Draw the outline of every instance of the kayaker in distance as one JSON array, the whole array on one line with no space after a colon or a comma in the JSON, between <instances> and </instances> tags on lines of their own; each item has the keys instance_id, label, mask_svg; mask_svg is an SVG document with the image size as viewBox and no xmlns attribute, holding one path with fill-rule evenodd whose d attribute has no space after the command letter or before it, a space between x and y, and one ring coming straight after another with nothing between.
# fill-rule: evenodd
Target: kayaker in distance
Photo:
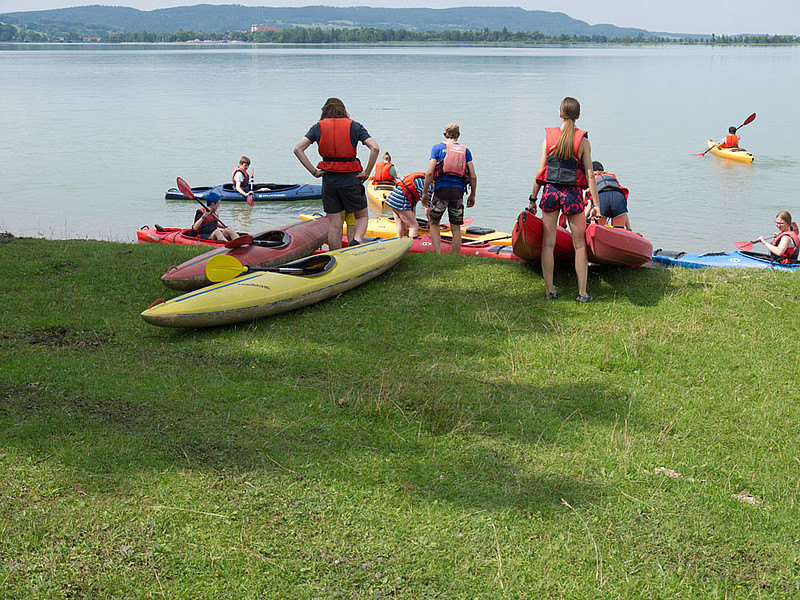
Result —
<instances>
[{"instance_id":1,"label":"kayaker in distance","mask_svg":"<svg viewBox=\"0 0 800 600\"><path fill-rule=\"evenodd\" d=\"M375 165L375 170L372 178L374 183L383 183L394 184L398 178L398 173L395 166L391 161L391 156L387 151L383 156L383 160Z\"/></svg>"},{"instance_id":2,"label":"kayaker in distance","mask_svg":"<svg viewBox=\"0 0 800 600\"><path fill-rule=\"evenodd\" d=\"M312 126L294 148L294 154L305 168L315 177L322 177L322 195L323 207L328 218L328 245L331 250L342 248L343 212L353 213L356 219L354 237L348 244L353 245L362 242L368 223L367 200L363 182L367 179L378 158L380 147L361 124L350 118L342 101L337 98L328 98L322 108L320 120ZM304 152L315 141L322 160L314 167ZM371 150L367 165L364 169L357 156L357 145L359 141Z\"/></svg>"},{"instance_id":3,"label":"kayaker in distance","mask_svg":"<svg viewBox=\"0 0 800 600\"><path fill-rule=\"evenodd\" d=\"M717 143L717 147L724 148L738 148L739 146L740 137L737 133L737 127L731 126L727 135Z\"/></svg>"},{"instance_id":4,"label":"kayaker in distance","mask_svg":"<svg viewBox=\"0 0 800 600\"><path fill-rule=\"evenodd\" d=\"M423 188L425 180L425 172L414 172L400 179L395 187L386 198L385 203L394 213L397 237L417 237L419 233L419 224L416 217L416 205L420 200L423 194Z\"/></svg>"},{"instance_id":5,"label":"kayaker in distance","mask_svg":"<svg viewBox=\"0 0 800 600\"><path fill-rule=\"evenodd\" d=\"M597 220L598 224L605 225L609 223L613 226L626 228L631 231L627 202L629 190L621 186L616 175L605 171L602 163L593 160L592 165L599 197L598 201L601 218ZM592 205L591 194L587 189L585 193L587 201L585 213L588 220Z\"/></svg>"},{"instance_id":6,"label":"kayaker in distance","mask_svg":"<svg viewBox=\"0 0 800 600\"><path fill-rule=\"evenodd\" d=\"M209 192L206 198L206 208L197 210L195 214L194 221L192 229L198 233L198 237L202 239L208 239L222 241L229 241L239 237L238 233L230 227L219 229L219 224L216 212L220 203L220 196L215 192Z\"/></svg>"},{"instance_id":7,"label":"kayaker in distance","mask_svg":"<svg viewBox=\"0 0 800 600\"><path fill-rule=\"evenodd\" d=\"M439 226L443 213L447 210L452 236L451 255L459 255L461 246L461 226L464 221L464 210L463 197L466 191L466 185L470 186L470 193L467 200L467 207L474 207L476 200L477 177L472 155L469 149L459 144L460 130L458 123L449 123L444 130L445 142L436 143L432 148L429 163L424 179L421 203L427 208L431 241L435 253L440 253L441 240ZM433 183L433 197L429 198L428 188Z\"/></svg>"},{"instance_id":8,"label":"kayaker in distance","mask_svg":"<svg viewBox=\"0 0 800 600\"><path fill-rule=\"evenodd\" d=\"M567 215L575 256L575 268L578 285L577 302L591 302L594 298L587 293L588 261L585 237L586 223L584 208L583 190L588 188L592 198L599 198L592 165L591 150L587 132L576 127L574 122L580 117L580 104L575 98L567 97L560 104L561 127L545 128L546 135L542 145L540 164L529 200L528 210L535 214L537 195L543 189L541 202L543 229L541 263L547 299L555 299L559 297L553 282L555 245L559 211ZM600 218L599 206L595 201L589 211L589 218Z\"/></svg>"},{"instance_id":9,"label":"kayaker in distance","mask_svg":"<svg viewBox=\"0 0 800 600\"><path fill-rule=\"evenodd\" d=\"M765 246L775 260L785 264L797 261L800 250L800 240L798 237L798 228L797 224L793 222L791 214L787 211L782 211L776 216L775 223L778 230L770 244L764 236L759 237L759 241Z\"/></svg>"}]
</instances>

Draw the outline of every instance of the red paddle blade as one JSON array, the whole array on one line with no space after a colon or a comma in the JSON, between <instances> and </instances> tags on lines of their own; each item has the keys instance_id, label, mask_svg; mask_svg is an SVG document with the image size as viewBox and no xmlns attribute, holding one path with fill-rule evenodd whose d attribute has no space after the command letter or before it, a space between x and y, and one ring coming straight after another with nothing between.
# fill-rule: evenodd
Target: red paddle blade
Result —
<instances>
[{"instance_id":1,"label":"red paddle blade","mask_svg":"<svg viewBox=\"0 0 800 600\"><path fill-rule=\"evenodd\" d=\"M226 243L225 246L227 248L234 248L253 244L253 236L248 234L246 235L242 235L237 238Z\"/></svg>"},{"instance_id":2,"label":"red paddle blade","mask_svg":"<svg viewBox=\"0 0 800 600\"><path fill-rule=\"evenodd\" d=\"M246 197L246 201L249 206L251 207L255 206L254 205L253 193L249 193Z\"/></svg>"},{"instance_id":3,"label":"red paddle blade","mask_svg":"<svg viewBox=\"0 0 800 600\"><path fill-rule=\"evenodd\" d=\"M753 248L754 242L750 241L738 241L733 243L737 249L745 251L751 251Z\"/></svg>"},{"instance_id":4,"label":"red paddle blade","mask_svg":"<svg viewBox=\"0 0 800 600\"><path fill-rule=\"evenodd\" d=\"M756 117L756 113L754 112L744 121L740 127L740 128L752 122Z\"/></svg>"},{"instance_id":5,"label":"red paddle blade","mask_svg":"<svg viewBox=\"0 0 800 600\"><path fill-rule=\"evenodd\" d=\"M188 197L192 199L197 199L187 182L180 177L177 177L177 186L181 193Z\"/></svg>"}]
</instances>

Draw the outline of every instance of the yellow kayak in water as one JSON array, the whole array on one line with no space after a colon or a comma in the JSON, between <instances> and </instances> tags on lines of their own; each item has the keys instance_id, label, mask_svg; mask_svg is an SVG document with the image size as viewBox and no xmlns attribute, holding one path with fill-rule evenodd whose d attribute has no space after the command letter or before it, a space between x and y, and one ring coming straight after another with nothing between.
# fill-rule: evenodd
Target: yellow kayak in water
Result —
<instances>
[{"instance_id":1,"label":"yellow kayak in water","mask_svg":"<svg viewBox=\"0 0 800 600\"><path fill-rule=\"evenodd\" d=\"M393 266L406 254L413 242L410 238L379 240L316 255L274 267L240 267L245 274L177 297L169 301L151 306L140 315L147 323L163 327L190 328L217 326L248 321L310 305L349 290L378 276Z\"/></svg>"},{"instance_id":2,"label":"yellow kayak in water","mask_svg":"<svg viewBox=\"0 0 800 600\"><path fill-rule=\"evenodd\" d=\"M713 140L709 139L707 143L711 153L712 154L719 157L746 163L751 163L755 160L753 154L742 148L730 148L717 146Z\"/></svg>"}]
</instances>

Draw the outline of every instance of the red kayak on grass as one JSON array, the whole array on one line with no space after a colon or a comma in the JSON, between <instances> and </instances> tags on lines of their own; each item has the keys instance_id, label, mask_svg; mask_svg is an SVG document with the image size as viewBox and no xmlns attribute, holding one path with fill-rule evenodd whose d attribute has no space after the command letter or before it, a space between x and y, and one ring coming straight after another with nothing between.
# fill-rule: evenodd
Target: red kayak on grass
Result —
<instances>
[{"instance_id":1,"label":"red kayak on grass","mask_svg":"<svg viewBox=\"0 0 800 600\"><path fill-rule=\"evenodd\" d=\"M459 254L463 256L476 256L490 258L496 258L514 261L522 260L513 251L511 246L505 245L498 245L487 242L467 242L462 243ZM433 252L433 246L430 235L423 235L415 238L409 252L412 253ZM440 245L440 250L442 254L451 254L452 242L442 237Z\"/></svg>"},{"instance_id":2,"label":"red kayak on grass","mask_svg":"<svg viewBox=\"0 0 800 600\"><path fill-rule=\"evenodd\" d=\"M226 248L225 243L219 242L222 247L214 249L189 260L176 267L170 267L161 279L166 286L181 291L190 291L209 285L206 273L206 264L211 257L223 254L228 254L234 257L242 264L249 267L269 267L278 265L308 256L323 244L327 237L327 217L304 221L299 221L274 230L267 231L247 237L250 243L236 245L242 238L228 243Z\"/></svg>"},{"instance_id":3,"label":"red kayak on grass","mask_svg":"<svg viewBox=\"0 0 800 600\"><path fill-rule=\"evenodd\" d=\"M601 226L591 222L586 229L586 238L588 258L589 262L598 264L637 267L649 262L652 256L652 243L640 234L619 227Z\"/></svg>"},{"instance_id":4,"label":"red kayak on grass","mask_svg":"<svg viewBox=\"0 0 800 600\"><path fill-rule=\"evenodd\" d=\"M543 223L540 217L525 209L520 214L512 232L512 247L514 254L524 261L532 263L539 263L541 259L543 230ZM574 249L571 234L567 229L559 225L557 228L554 255L555 262L564 263L574 263Z\"/></svg>"}]
</instances>

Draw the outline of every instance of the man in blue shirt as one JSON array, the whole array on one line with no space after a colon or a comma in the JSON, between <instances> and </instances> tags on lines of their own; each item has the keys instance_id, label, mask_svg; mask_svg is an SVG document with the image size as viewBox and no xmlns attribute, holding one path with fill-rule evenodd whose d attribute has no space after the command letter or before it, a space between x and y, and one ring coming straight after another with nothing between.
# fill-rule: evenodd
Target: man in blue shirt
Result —
<instances>
[{"instance_id":1,"label":"man in blue shirt","mask_svg":"<svg viewBox=\"0 0 800 600\"><path fill-rule=\"evenodd\" d=\"M431 240L435 254L440 252L440 244L441 240L439 228L441 218L447 209L452 236L451 254L459 254L461 246L461 227L464 221L463 214L464 210L463 199L467 184L471 188L467 201L467 207L473 207L475 203L477 177L470 150L456 142L460 136L459 124L451 123L445 127L444 136L446 140L433 146L423 186L422 204L427 208ZM433 197L429 199L428 190L432 180L434 185Z\"/></svg>"}]
</instances>

